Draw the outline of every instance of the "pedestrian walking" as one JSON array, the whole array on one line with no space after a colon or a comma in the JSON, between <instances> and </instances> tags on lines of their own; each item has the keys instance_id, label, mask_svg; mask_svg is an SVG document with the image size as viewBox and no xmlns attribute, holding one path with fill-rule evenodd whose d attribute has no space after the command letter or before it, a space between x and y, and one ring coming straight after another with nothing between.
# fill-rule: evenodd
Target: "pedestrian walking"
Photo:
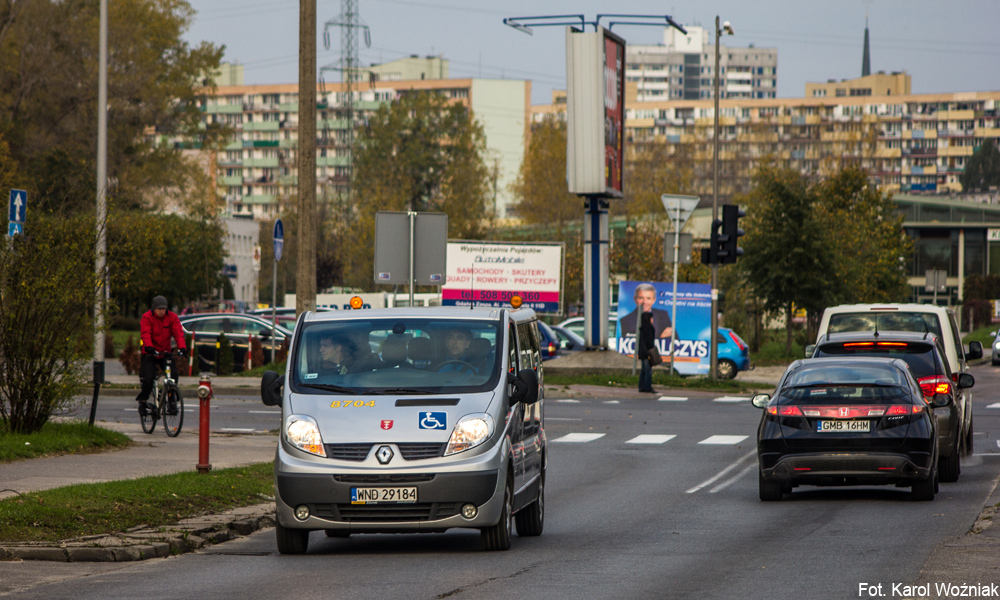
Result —
<instances>
[{"instance_id":1,"label":"pedestrian walking","mask_svg":"<svg viewBox=\"0 0 1000 600\"><path fill-rule=\"evenodd\" d=\"M653 321L653 315L650 311L641 313L636 354L641 363L641 367L638 386L639 392L650 393L656 393L652 386L652 367L650 363L650 349L654 347L655 341L655 331Z\"/></svg>"}]
</instances>

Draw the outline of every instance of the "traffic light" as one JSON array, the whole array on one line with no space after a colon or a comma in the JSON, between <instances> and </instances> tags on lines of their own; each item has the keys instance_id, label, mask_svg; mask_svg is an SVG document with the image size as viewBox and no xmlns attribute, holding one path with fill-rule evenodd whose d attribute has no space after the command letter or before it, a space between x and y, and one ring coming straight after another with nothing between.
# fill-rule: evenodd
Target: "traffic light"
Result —
<instances>
[{"instance_id":1,"label":"traffic light","mask_svg":"<svg viewBox=\"0 0 1000 600\"><path fill-rule=\"evenodd\" d=\"M721 241L722 236L721 229L723 225L723 220L715 219L712 223L709 247L702 249L701 263L708 265L720 264L721 260L719 253L721 246Z\"/></svg>"},{"instance_id":2,"label":"traffic light","mask_svg":"<svg viewBox=\"0 0 1000 600\"><path fill-rule=\"evenodd\" d=\"M743 249L738 247L739 237L744 236L744 231L739 228L739 219L747 214L736 205L727 204L723 206L722 231L719 242L719 262L723 264L730 264L735 263L738 257L743 255Z\"/></svg>"}]
</instances>

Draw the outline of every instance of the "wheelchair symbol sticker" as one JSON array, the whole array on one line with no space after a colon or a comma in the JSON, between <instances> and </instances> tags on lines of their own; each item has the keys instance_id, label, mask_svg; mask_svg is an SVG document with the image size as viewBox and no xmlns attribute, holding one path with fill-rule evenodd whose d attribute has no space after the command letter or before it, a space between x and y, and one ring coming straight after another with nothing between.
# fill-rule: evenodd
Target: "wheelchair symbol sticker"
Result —
<instances>
[{"instance_id":1,"label":"wheelchair symbol sticker","mask_svg":"<svg viewBox=\"0 0 1000 600\"><path fill-rule=\"evenodd\" d=\"M446 429L447 416L447 412L420 412L419 429L442 430Z\"/></svg>"}]
</instances>

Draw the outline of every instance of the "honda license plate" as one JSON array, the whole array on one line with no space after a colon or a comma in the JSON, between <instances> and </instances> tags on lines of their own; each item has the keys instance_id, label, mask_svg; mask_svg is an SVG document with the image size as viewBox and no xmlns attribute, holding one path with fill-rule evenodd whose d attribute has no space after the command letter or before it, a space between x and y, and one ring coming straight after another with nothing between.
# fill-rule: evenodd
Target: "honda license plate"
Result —
<instances>
[{"instance_id":1,"label":"honda license plate","mask_svg":"<svg viewBox=\"0 0 1000 600\"><path fill-rule=\"evenodd\" d=\"M377 488L365 487L359 488L351 488L351 504L358 504L401 503L413 503L417 502L417 487L379 487Z\"/></svg>"},{"instance_id":2,"label":"honda license plate","mask_svg":"<svg viewBox=\"0 0 1000 600\"><path fill-rule=\"evenodd\" d=\"M821 433L830 432L870 432L871 420L822 420L817 422L817 432Z\"/></svg>"}]
</instances>

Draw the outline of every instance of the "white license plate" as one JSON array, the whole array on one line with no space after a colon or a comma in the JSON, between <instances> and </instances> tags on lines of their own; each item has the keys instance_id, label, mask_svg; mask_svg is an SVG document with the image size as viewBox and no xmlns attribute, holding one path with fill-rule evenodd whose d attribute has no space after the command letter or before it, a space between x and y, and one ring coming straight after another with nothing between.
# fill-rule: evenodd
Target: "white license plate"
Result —
<instances>
[{"instance_id":1,"label":"white license plate","mask_svg":"<svg viewBox=\"0 0 1000 600\"><path fill-rule=\"evenodd\" d=\"M871 420L820 420L817 425L817 432L821 433L828 432L870 432Z\"/></svg>"},{"instance_id":2,"label":"white license plate","mask_svg":"<svg viewBox=\"0 0 1000 600\"><path fill-rule=\"evenodd\" d=\"M397 503L413 503L417 502L417 487L379 487L377 488L365 487L363 488L351 488L351 504L360 504Z\"/></svg>"}]
</instances>

